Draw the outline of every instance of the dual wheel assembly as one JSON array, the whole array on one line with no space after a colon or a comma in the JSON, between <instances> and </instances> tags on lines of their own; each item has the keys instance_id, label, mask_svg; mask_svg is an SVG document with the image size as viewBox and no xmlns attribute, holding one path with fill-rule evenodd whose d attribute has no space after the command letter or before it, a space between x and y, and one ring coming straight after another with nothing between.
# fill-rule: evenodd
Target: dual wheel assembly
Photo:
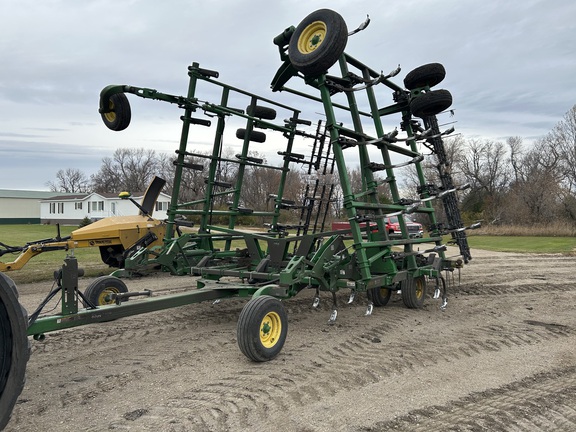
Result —
<instances>
[{"instance_id":1,"label":"dual wheel assembly","mask_svg":"<svg viewBox=\"0 0 576 432\"><path fill-rule=\"evenodd\" d=\"M290 39L288 47L288 55L292 66L306 77L314 77L327 72L339 59L344 52L348 37L348 30L345 22L341 15L329 9L320 9L307 16L296 28ZM435 90L429 90L444 80L446 73L444 67L438 63L431 63L419 67L408 73L404 80L404 87L411 91L412 96L409 103L410 110L414 116L422 118L438 114L449 108L452 104L452 96L448 90L441 89Z\"/></svg>"}]
</instances>

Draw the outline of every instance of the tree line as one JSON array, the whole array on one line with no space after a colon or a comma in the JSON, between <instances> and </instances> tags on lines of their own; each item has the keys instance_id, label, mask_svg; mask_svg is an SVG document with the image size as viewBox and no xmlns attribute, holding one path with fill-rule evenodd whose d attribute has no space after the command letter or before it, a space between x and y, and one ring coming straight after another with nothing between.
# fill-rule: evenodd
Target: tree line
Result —
<instances>
[{"instance_id":1,"label":"tree line","mask_svg":"<svg viewBox=\"0 0 576 432\"><path fill-rule=\"evenodd\" d=\"M447 151L451 158L452 174L459 184L469 183L470 188L460 196L463 215L468 221L483 220L484 224L528 226L561 222L576 223L576 104L565 115L548 134L538 139L530 146L525 145L522 138L517 136L510 137L503 141L480 139L467 139L461 136L445 140ZM433 158L426 169L434 175ZM409 176L413 183L413 175Z\"/></svg>"},{"instance_id":2,"label":"tree line","mask_svg":"<svg viewBox=\"0 0 576 432\"><path fill-rule=\"evenodd\" d=\"M467 222L482 220L487 224L528 226L561 221L572 223L576 220L576 105L573 106L548 134L538 139L530 146L526 145L521 137L515 136L499 141L458 136L445 139L446 152L451 163L451 172L456 184L470 184L469 188L459 194L462 213ZM164 191L172 196L175 166L173 155L142 149L119 148L111 157L103 157L100 169L89 177L76 168L58 170L55 180L47 183L51 191L74 193L100 192L117 193L124 191L144 192L155 175L168 181ZM290 170L285 184L284 197L297 203L303 203L313 194L321 193L328 210L328 218L342 218L342 196L337 173L312 173L300 166ZM242 206L256 210L270 210L273 203L269 194L277 192L282 171L248 164L244 178L242 192ZM190 156L187 163L204 165L204 170L184 169L181 182L179 202L192 202L204 196L209 158ZM217 182L235 184L239 167L230 151L225 150L216 174ZM417 198L416 173L408 167L403 173L402 191L406 198ZM440 185L433 156L427 158L424 167L427 179ZM362 180L360 171L357 167L349 172L353 190L361 190ZM224 193L215 196L213 206L226 207L231 196ZM267 160L255 151L249 156L262 159L265 166ZM382 200L389 200L389 196L382 190ZM442 219L442 208L437 208L438 217Z\"/></svg>"}]
</instances>

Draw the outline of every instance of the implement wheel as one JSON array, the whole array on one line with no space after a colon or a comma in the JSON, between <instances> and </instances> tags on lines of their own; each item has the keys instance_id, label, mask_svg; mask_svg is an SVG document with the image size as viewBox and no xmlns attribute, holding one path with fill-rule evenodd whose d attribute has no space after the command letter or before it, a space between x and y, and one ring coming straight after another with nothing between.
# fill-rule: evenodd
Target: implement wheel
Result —
<instances>
[{"instance_id":1,"label":"implement wheel","mask_svg":"<svg viewBox=\"0 0 576 432\"><path fill-rule=\"evenodd\" d=\"M373 288L368 290L367 293L368 298L372 301L373 305L377 307L382 307L386 305L389 301L391 297L392 291L391 289L383 287L379 288Z\"/></svg>"},{"instance_id":2,"label":"implement wheel","mask_svg":"<svg viewBox=\"0 0 576 432\"><path fill-rule=\"evenodd\" d=\"M254 142L260 143L264 143L266 140L266 134L262 132L258 131L252 130L248 136L248 140ZM245 139L247 135L247 131L243 128L239 128L236 132L236 137L243 140Z\"/></svg>"},{"instance_id":3,"label":"implement wheel","mask_svg":"<svg viewBox=\"0 0 576 432\"><path fill-rule=\"evenodd\" d=\"M100 306L114 304L114 301L108 297L112 294L127 293L128 289L125 283L119 278L112 276L102 276L93 280L88 286L84 292L85 297L95 306Z\"/></svg>"},{"instance_id":4,"label":"implement wheel","mask_svg":"<svg viewBox=\"0 0 576 432\"><path fill-rule=\"evenodd\" d=\"M0 430L3 430L9 421L14 405L24 386L26 365L29 358L30 350L27 334L27 327L28 323L26 310L19 304L16 286L10 278L0 272Z\"/></svg>"},{"instance_id":5,"label":"implement wheel","mask_svg":"<svg viewBox=\"0 0 576 432\"><path fill-rule=\"evenodd\" d=\"M343 52L347 43L348 33L346 23L340 14L328 9L320 9L310 14L298 25L290 39L288 53L291 64L306 76L315 76L326 72L330 67L336 63Z\"/></svg>"},{"instance_id":6,"label":"implement wheel","mask_svg":"<svg viewBox=\"0 0 576 432\"><path fill-rule=\"evenodd\" d=\"M129 126L131 119L131 110L129 101L127 97L124 93L118 93L113 95L110 97L109 106L110 112L102 113L101 116L104 123L108 128L114 131L120 131L125 129Z\"/></svg>"},{"instance_id":7,"label":"implement wheel","mask_svg":"<svg viewBox=\"0 0 576 432\"><path fill-rule=\"evenodd\" d=\"M251 116L263 119L274 120L276 117L276 111L272 108L257 105L253 107L248 106L246 110L247 114Z\"/></svg>"},{"instance_id":8,"label":"implement wheel","mask_svg":"<svg viewBox=\"0 0 576 432\"><path fill-rule=\"evenodd\" d=\"M411 90L425 86L432 87L442 82L445 77L446 73L444 66L439 63L429 63L416 68L407 74L404 80L404 85L406 89Z\"/></svg>"},{"instance_id":9,"label":"implement wheel","mask_svg":"<svg viewBox=\"0 0 576 432\"><path fill-rule=\"evenodd\" d=\"M279 300L273 297L264 295L250 300L244 307L239 317L237 328L237 338L239 347L242 353L251 360L257 362L262 362L270 360L276 357L280 352L285 342L288 329L287 314L283 305Z\"/></svg>"},{"instance_id":10,"label":"implement wheel","mask_svg":"<svg viewBox=\"0 0 576 432\"><path fill-rule=\"evenodd\" d=\"M423 306L426 295L426 279L424 275L419 277L415 278L410 277L400 282L400 286L402 299L406 307L411 308L420 308Z\"/></svg>"},{"instance_id":11,"label":"implement wheel","mask_svg":"<svg viewBox=\"0 0 576 432\"><path fill-rule=\"evenodd\" d=\"M410 103L410 110L414 116L422 118L432 116L440 113L448 108L452 105L452 94L447 90L434 90L420 94L419 96L414 98Z\"/></svg>"}]
</instances>

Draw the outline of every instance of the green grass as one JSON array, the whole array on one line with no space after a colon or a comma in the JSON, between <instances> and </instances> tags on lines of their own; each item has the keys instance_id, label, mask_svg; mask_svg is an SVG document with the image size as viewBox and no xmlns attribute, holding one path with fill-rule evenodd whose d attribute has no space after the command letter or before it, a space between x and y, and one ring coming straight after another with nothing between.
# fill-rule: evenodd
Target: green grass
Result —
<instances>
[{"instance_id":1,"label":"green grass","mask_svg":"<svg viewBox=\"0 0 576 432\"><path fill-rule=\"evenodd\" d=\"M53 272L60 268L67 254L66 250L57 250L43 253L34 257L20 270L7 272L8 276L17 283L26 283L49 280L53 277ZM56 226L44 225L0 225L0 242L12 246L22 246L28 242L56 237L57 233ZM99 249L95 248L74 249L74 255L78 260L79 266L85 270L86 276L96 276L108 274L113 270L101 261ZM78 226L61 226L61 237L68 236ZM5 254L0 257L0 261L6 263L15 260L19 254Z\"/></svg>"},{"instance_id":2,"label":"green grass","mask_svg":"<svg viewBox=\"0 0 576 432\"><path fill-rule=\"evenodd\" d=\"M576 237L551 237L529 236L492 236L488 235L474 236L467 237L470 247L480 249L504 252L531 253L553 253L570 254L575 252L576 246Z\"/></svg>"},{"instance_id":3,"label":"green grass","mask_svg":"<svg viewBox=\"0 0 576 432\"><path fill-rule=\"evenodd\" d=\"M571 254L576 252L576 237L513 236L497 235L474 235L469 237L469 244L471 248L505 252L534 253L552 253ZM26 283L47 280L51 279L54 271L60 268L67 252L63 251L46 252L31 259L21 270L7 273L17 283ZM45 225L0 225L0 242L13 246L21 246L28 242L55 237L57 232L55 226ZM98 248L82 248L74 251L80 267L84 269L86 276L95 276L109 274L113 269L105 265L101 261ZM72 226L62 226L61 231L61 236L67 236L78 227ZM5 254L0 259L4 263L12 261L16 258L17 254ZM240 242L234 242L233 247L245 247ZM215 246L222 248L224 244Z\"/></svg>"}]
</instances>

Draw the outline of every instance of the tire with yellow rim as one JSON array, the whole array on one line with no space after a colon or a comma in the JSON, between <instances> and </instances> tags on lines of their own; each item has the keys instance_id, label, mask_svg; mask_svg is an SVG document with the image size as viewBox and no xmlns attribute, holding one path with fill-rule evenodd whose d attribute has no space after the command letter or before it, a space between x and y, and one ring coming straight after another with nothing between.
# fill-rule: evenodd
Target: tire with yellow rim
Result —
<instances>
[{"instance_id":1,"label":"tire with yellow rim","mask_svg":"<svg viewBox=\"0 0 576 432\"><path fill-rule=\"evenodd\" d=\"M95 306L101 306L116 303L110 298L111 294L127 293L128 289L125 283L119 278L112 276L102 276L93 280L84 291L84 296Z\"/></svg>"},{"instance_id":2,"label":"tire with yellow rim","mask_svg":"<svg viewBox=\"0 0 576 432\"><path fill-rule=\"evenodd\" d=\"M280 352L285 342L288 329L287 314L282 302L271 296L264 295L259 297L251 299L244 307L239 317L237 328L237 339L239 347L242 353L251 360L257 362L261 362L268 361L276 357Z\"/></svg>"},{"instance_id":3,"label":"tire with yellow rim","mask_svg":"<svg viewBox=\"0 0 576 432\"><path fill-rule=\"evenodd\" d=\"M119 93L111 95L109 102L109 112L101 113L101 116L104 123L108 128L114 131L120 131L125 129L129 126L131 119L131 110L129 101L127 97L124 93Z\"/></svg>"},{"instance_id":4,"label":"tire with yellow rim","mask_svg":"<svg viewBox=\"0 0 576 432\"><path fill-rule=\"evenodd\" d=\"M341 15L329 9L320 9L307 16L296 28L289 42L288 53L291 64L306 76L316 76L326 72L329 68L337 62L344 50L347 43L348 33L346 24Z\"/></svg>"},{"instance_id":5,"label":"tire with yellow rim","mask_svg":"<svg viewBox=\"0 0 576 432\"><path fill-rule=\"evenodd\" d=\"M408 278L400 282L401 296L404 303L406 307L411 308L420 308L423 306L426 295L426 276L421 276L414 278L409 276Z\"/></svg>"},{"instance_id":6,"label":"tire with yellow rim","mask_svg":"<svg viewBox=\"0 0 576 432\"><path fill-rule=\"evenodd\" d=\"M372 288L367 291L368 298L372 301L373 305L377 307L382 307L386 305L389 301L391 297L392 291L390 288L384 287L379 288Z\"/></svg>"}]
</instances>

